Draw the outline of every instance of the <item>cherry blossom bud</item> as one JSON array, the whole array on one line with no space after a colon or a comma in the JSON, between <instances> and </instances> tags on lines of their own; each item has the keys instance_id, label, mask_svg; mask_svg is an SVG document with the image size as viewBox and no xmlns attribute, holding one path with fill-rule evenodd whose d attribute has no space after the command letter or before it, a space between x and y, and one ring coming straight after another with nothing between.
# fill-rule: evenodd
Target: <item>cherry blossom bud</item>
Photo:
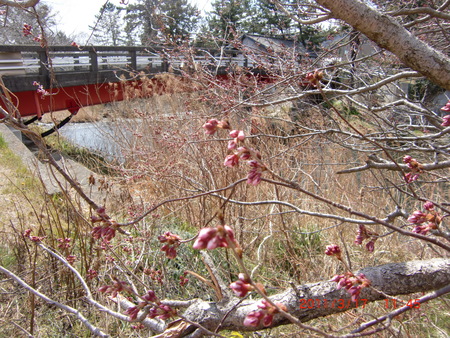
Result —
<instances>
[{"instance_id":1,"label":"cherry blossom bud","mask_svg":"<svg viewBox=\"0 0 450 338\"><path fill-rule=\"evenodd\" d=\"M98 276L98 272L96 270L90 269L87 271L87 275L88 279L93 279L97 277Z\"/></svg>"},{"instance_id":2,"label":"cherry blossom bud","mask_svg":"<svg viewBox=\"0 0 450 338\"><path fill-rule=\"evenodd\" d=\"M24 24L23 26L23 30L22 31L24 36L27 36L32 35L31 30L32 30L32 26L28 24Z\"/></svg>"},{"instance_id":3,"label":"cherry blossom bud","mask_svg":"<svg viewBox=\"0 0 450 338\"><path fill-rule=\"evenodd\" d=\"M219 226L216 228L203 228L199 233L198 237L194 243L193 248L198 250L205 249L212 250L218 247L228 247L227 237L231 241L238 245L234 237L234 232L229 226L225 225L226 226Z\"/></svg>"},{"instance_id":4,"label":"cherry blossom bud","mask_svg":"<svg viewBox=\"0 0 450 338\"><path fill-rule=\"evenodd\" d=\"M450 115L447 115L443 117L443 121L441 125L445 127L450 126Z\"/></svg>"},{"instance_id":5,"label":"cherry blossom bud","mask_svg":"<svg viewBox=\"0 0 450 338\"><path fill-rule=\"evenodd\" d=\"M138 306L134 306L129 308L125 311L125 314L129 315L131 321L132 320L136 320L139 312L142 309Z\"/></svg>"},{"instance_id":6,"label":"cherry blossom bud","mask_svg":"<svg viewBox=\"0 0 450 338\"><path fill-rule=\"evenodd\" d=\"M263 172L266 168L257 161L255 160L250 160L252 161L248 161L248 165L252 168L249 172L247 178L247 184L250 184L255 186L259 184L261 182L262 174L262 170Z\"/></svg>"},{"instance_id":7,"label":"cherry blossom bud","mask_svg":"<svg viewBox=\"0 0 450 338\"><path fill-rule=\"evenodd\" d=\"M366 248L369 252L373 252L374 251L374 247L375 241L373 240L370 241L366 243Z\"/></svg>"},{"instance_id":8,"label":"cherry blossom bud","mask_svg":"<svg viewBox=\"0 0 450 338\"><path fill-rule=\"evenodd\" d=\"M224 162L224 166L230 167L230 168L235 166L239 164L239 156L236 154L231 154L226 157Z\"/></svg>"},{"instance_id":9,"label":"cherry blossom bud","mask_svg":"<svg viewBox=\"0 0 450 338\"><path fill-rule=\"evenodd\" d=\"M158 299L154 291L153 290L149 290L146 295L142 296L142 298L146 301L155 303L158 302Z\"/></svg>"},{"instance_id":10,"label":"cherry blossom bud","mask_svg":"<svg viewBox=\"0 0 450 338\"><path fill-rule=\"evenodd\" d=\"M246 160L250 159L251 155L251 153L249 149L245 147L239 147L237 150L240 155L240 159L242 160Z\"/></svg>"},{"instance_id":11,"label":"cherry blossom bud","mask_svg":"<svg viewBox=\"0 0 450 338\"><path fill-rule=\"evenodd\" d=\"M234 138L239 141L243 141L245 139L245 135L243 131L241 130L233 130L229 133L230 137Z\"/></svg>"},{"instance_id":12,"label":"cherry blossom bud","mask_svg":"<svg viewBox=\"0 0 450 338\"><path fill-rule=\"evenodd\" d=\"M249 284L249 280L247 276L245 274L241 273L239 275L239 280L230 284L230 288L235 292L238 297L243 297L247 295L247 293L253 290L253 285Z\"/></svg>"},{"instance_id":13,"label":"cherry blossom bud","mask_svg":"<svg viewBox=\"0 0 450 338\"><path fill-rule=\"evenodd\" d=\"M268 327L272 326L274 315L280 311L276 307L271 305L270 303L263 299L257 306L260 310L250 312L246 317L243 324L250 327L257 327L262 324L264 327ZM284 311L288 311L285 305L280 303L276 303L277 306Z\"/></svg>"},{"instance_id":14,"label":"cherry blossom bud","mask_svg":"<svg viewBox=\"0 0 450 338\"><path fill-rule=\"evenodd\" d=\"M233 150L237 148L237 144L235 140L230 140L228 143L228 150Z\"/></svg>"},{"instance_id":15,"label":"cherry blossom bud","mask_svg":"<svg viewBox=\"0 0 450 338\"><path fill-rule=\"evenodd\" d=\"M421 211L417 210L418 211L414 211L413 213L408 219L409 222L415 224L419 224L425 222L427 219L426 214Z\"/></svg>"},{"instance_id":16,"label":"cherry blossom bud","mask_svg":"<svg viewBox=\"0 0 450 338\"><path fill-rule=\"evenodd\" d=\"M423 205L424 209L425 209L429 211L430 211L434 209L434 204L432 202L428 201L425 204L424 202L424 207Z\"/></svg>"},{"instance_id":17,"label":"cherry blossom bud","mask_svg":"<svg viewBox=\"0 0 450 338\"><path fill-rule=\"evenodd\" d=\"M76 260L76 256L72 255L68 255L66 258L67 262L71 265L73 265L73 264Z\"/></svg>"},{"instance_id":18,"label":"cherry blossom bud","mask_svg":"<svg viewBox=\"0 0 450 338\"><path fill-rule=\"evenodd\" d=\"M202 127L206 129L205 133L211 135L212 135L216 132L218 128L219 122L217 119L211 119L207 121Z\"/></svg>"},{"instance_id":19,"label":"cherry blossom bud","mask_svg":"<svg viewBox=\"0 0 450 338\"><path fill-rule=\"evenodd\" d=\"M410 163L412 161L412 157L409 155L405 155L403 159L403 162L406 163Z\"/></svg>"},{"instance_id":20,"label":"cherry blossom bud","mask_svg":"<svg viewBox=\"0 0 450 338\"><path fill-rule=\"evenodd\" d=\"M253 327L257 327L263 318L264 317L264 313L261 311L253 311L247 315L243 322L244 326Z\"/></svg>"},{"instance_id":21,"label":"cherry blossom bud","mask_svg":"<svg viewBox=\"0 0 450 338\"><path fill-rule=\"evenodd\" d=\"M449 112L450 110L450 100L449 100L444 107L441 108L442 112L443 111Z\"/></svg>"},{"instance_id":22,"label":"cherry blossom bud","mask_svg":"<svg viewBox=\"0 0 450 338\"><path fill-rule=\"evenodd\" d=\"M329 245L326 247L325 254L331 256L335 256L339 259L341 259L341 250L339 246L334 244L330 245Z\"/></svg>"}]
</instances>

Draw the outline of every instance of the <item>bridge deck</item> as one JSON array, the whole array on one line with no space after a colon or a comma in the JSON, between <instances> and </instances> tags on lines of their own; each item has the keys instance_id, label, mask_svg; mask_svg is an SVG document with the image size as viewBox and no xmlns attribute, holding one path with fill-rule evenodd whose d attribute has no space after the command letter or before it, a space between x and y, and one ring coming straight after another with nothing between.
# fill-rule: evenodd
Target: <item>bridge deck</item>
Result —
<instances>
[{"instance_id":1,"label":"bridge deck","mask_svg":"<svg viewBox=\"0 0 450 338\"><path fill-rule=\"evenodd\" d=\"M177 74L187 65L201 64L211 65L216 69L222 71L231 64L243 67L250 67L255 63L241 55L225 55L216 50L199 50L188 60L184 56L165 53L164 48L152 47L118 47L94 46L81 48L70 46L51 46L46 49L36 46L0 46L0 76L5 87L14 94L11 100L22 116L41 115L46 112L68 109L75 112L79 108L83 106L122 100L125 96L117 91L117 86L114 95L108 84L120 82L123 78L136 81L136 74L144 74L151 79L156 74L172 71ZM7 95L0 96L0 103L6 110L11 111L12 107L4 100ZM46 97L36 91L39 85L50 94Z\"/></svg>"}]
</instances>

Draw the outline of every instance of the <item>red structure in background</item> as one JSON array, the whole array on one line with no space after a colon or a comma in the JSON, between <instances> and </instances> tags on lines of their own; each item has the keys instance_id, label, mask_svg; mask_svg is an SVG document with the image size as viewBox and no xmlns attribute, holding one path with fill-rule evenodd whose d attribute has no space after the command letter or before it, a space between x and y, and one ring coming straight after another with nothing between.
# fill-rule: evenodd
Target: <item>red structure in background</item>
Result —
<instances>
[{"instance_id":1,"label":"red structure in background","mask_svg":"<svg viewBox=\"0 0 450 338\"><path fill-rule=\"evenodd\" d=\"M123 100L123 91L117 91L115 95L109 84L100 85L92 84L90 85L84 85L56 88L49 91L45 94L39 93L36 90L30 91L17 92L10 95L12 105L16 107L22 117L31 116L35 115L39 118L45 113L63 110L67 110L75 115L81 107ZM4 108L8 110L4 102L0 101L0 105Z\"/></svg>"}]
</instances>

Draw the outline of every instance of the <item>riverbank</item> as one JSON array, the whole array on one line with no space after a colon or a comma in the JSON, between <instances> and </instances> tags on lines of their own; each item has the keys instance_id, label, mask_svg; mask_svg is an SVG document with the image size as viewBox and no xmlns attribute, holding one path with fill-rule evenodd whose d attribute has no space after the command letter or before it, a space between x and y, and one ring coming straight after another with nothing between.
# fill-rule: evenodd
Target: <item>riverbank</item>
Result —
<instances>
[{"instance_id":1,"label":"riverbank","mask_svg":"<svg viewBox=\"0 0 450 338\"><path fill-rule=\"evenodd\" d=\"M0 135L6 156L11 159L3 161L6 164L1 166L0 174L14 185L22 185L20 177L24 175L29 180L33 180L37 183L42 182L41 194L44 192L49 195L53 195L68 191L69 193L73 190L60 174L48 164L39 160L35 153L34 153L23 144L17 135L4 124L0 124ZM55 152L53 156L59 166L64 169L83 190L97 203L103 205L117 205L117 197L124 195L120 188L107 183L108 179L104 175L100 175L96 173L70 158ZM95 180L96 184L92 184Z\"/></svg>"}]
</instances>

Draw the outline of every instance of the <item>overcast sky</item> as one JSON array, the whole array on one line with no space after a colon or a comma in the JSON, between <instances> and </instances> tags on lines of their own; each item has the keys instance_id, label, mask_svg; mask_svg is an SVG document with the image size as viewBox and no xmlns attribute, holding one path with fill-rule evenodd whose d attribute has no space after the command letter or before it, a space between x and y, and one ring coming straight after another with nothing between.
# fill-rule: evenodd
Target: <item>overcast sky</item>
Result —
<instances>
[{"instance_id":1,"label":"overcast sky","mask_svg":"<svg viewBox=\"0 0 450 338\"><path fill-rule=\"evenodd\" d=\"M88 27L93 25L95 15L98 14L101 7L107 0L41 0L42 2L47 4L52 7L54 12L59 13L56 17L58 26L59 29L70 35L90 32ZM197 5L200 10L209 10L209 7L212 0L191 0L192 3ZM110 0L113 4L118 5L121 0ZM129 4L137 1L135 0L129 0Z\"/></svg>"}]
</instances>

